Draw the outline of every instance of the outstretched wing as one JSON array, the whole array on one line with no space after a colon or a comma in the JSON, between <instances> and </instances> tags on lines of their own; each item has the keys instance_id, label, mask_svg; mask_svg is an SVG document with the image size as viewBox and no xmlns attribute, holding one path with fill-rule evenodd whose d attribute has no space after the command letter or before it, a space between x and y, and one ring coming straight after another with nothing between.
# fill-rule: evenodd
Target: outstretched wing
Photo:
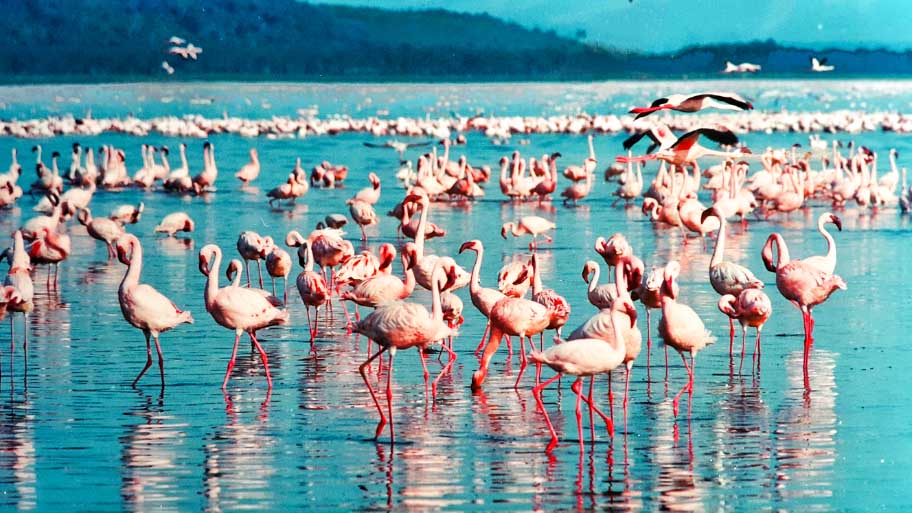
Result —
<instances>
[{"instance_id":1,"label":"outstretched wing","mask_svg":"<svg viewBox=\"0 0 912 513\"><path fill-rule=\"evenodd\" d=\"M362 144L367 147L374 148L382 148L389 147L387 143L380 144L368 142L363 142Z\"/></svg>"},{"instance_id":2,"label":"outstretched wing","mask_svg":"<svg viewBox=\"0 0 912 513\"><path fill-rule=\"evenodd\" d=\"M631 136L624 140L622 144L624 150L629 150L635 145L645 136L649 136L654 142L658 142L654 135L652 134L651 130L646 130L635 133Z\"/></svg>"},{"instance_id":3,"label":"outstretched wing","mask_svg":"<svg viewBox=\"0 0 912 513\"><path fill-rule=\"evenodd\" d=\"M418 147L427 146L433 144L433 141L424 141L422 142L416 142L408 143L407 142L406 147L410 148L414 147Z\"/></svg>"},{"instance_id":4,"label":"outstretched wing","mask_svg":"<svg viewBox=\"0 0 912 513\"><path fill-rule=\"evenodd\" d=\"M706 93L695 96L694 98L710 98L739 108L743 110L752 110L754 105L739 95L732 93Z\"/></svg>"},{"instance_id":5,"label":"outstretched wing","mask_svg":"<svg viewBox=\"0 0 912 513\"><path fill-rule=\"evenodd\" d=\"M670 148L678 150L686 150L693 146L702 134L708 139L723 145L733 146L738 143L738 138L734 133L728 130L724 130L708 128L700 128L682 135Z\"/></svg>"}]
</instances>

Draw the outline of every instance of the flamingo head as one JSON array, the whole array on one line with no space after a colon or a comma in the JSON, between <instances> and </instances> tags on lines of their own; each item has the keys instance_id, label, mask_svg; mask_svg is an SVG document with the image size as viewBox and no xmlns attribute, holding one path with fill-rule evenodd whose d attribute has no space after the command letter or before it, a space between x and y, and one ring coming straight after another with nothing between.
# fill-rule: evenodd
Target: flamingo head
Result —
<instances>
[{"instance_id":1,"label":"flamingo head","mask_svg":"<svg viewBox=\"0 0 912 513\"><path fill-rule=\"evenodd\" d=\"M60 153L58 151L54 151L52 154L52 158L58 158L60 157Z\"/></svg>"},{"instance_id":2,"label":"flamingo head","mask_svg":"<svg viewBox=\"0 0 912 513\"><path fill-rule=\"evenodd\" d=\"M501 166L505 166L509 161L509 160L506 156L499 158L499 163Z\"/></svg>"},{"instance_id":3,"label":"flamingo head","mask_svg":"<svg viewBox=\"0 0 912 513\"><path fill-rule=\"evenodd\" d=\"M737 299L734 295L726 294L721 297L717 305L719 310L723 313L727 315L732 318L737 318L738 316L735 306Z\"/></svg>"},{"instance_id":4,"label":"flamingo head","mask_svg":"<svg viewBox=\"0 0 912 513\"><path fill-rule=\"evenodd\" d=\"M183 230L187 232L193 232L195 228L195 226L194 221L188 218L185 222L184 225Z\"/></svg>"},{"instance_id":5,"label":"flamingo head","mask_svg":"<svg viewBox=\"0 0 912 513\"><path fill-rule=\"evenodd\" d=\"M841 230L842 232L842 223L841 219L837 216L831 213L827 215L829 216L828 217L827 221L834 224L840 232Z\"/></svg>"},{"instance_id":6,"label":"flamingo head","mask_svg":"<svg viewBox=\"0 0 912 513\"><path fill-rule=\"evenodd\" d=\"M22 301L21 297L18 290L12 286L4 286L2 289L2 293L0 293L0 302L5 303L18 303Z\"/></svg>"},{"instance_id":7,"label":"flamingo head","mask_svg":"<svg viewBox=\"0 0 912 513\"><path fill-rule=\"evenodd\" d=\"M456 282L458 276L457 265L453 265L446 268L445 273L446 281L440 289L442 291L450 289Z\"/></svg>"},{"instance_id":8,"label":"flamingo head","mask_svg":"<svg viewBox=\"0 0 912 513\"><path fill-rule=\"evenodd\" d=\"M417 246L412 242L408 242L403 249L403 254L405 258L406 265L405 266L405 270L412 270L416 266L418 262L417 255Z\"/></svg>"},{"instance_id":9,"label":"flamingo head","mask_svg":"<svg viewBox=\"0 0 912 513\"><path fill-rule=\"evenodd\" d=\"M130 243L131 242L124 237L121 237L115 244L117 256L119 261L123 264L129 266L131 262L131 257L129 249Z\"/></svg>"},{"instance_id":10,"label":"flamingo head","mask_svg":"<svg viewBox=\"0 0 912 513\"><path fill-rule=\"evenodd\" d=\"M208 277L210 274L210 260L215 253L218 249L216 245L210 244L205 246L200 250L199 255L199 269L202 274Z\"/></svg>"},{"instance_id":11,"label":"flamingo head","mask_svg":"<svg viewBox=\"0 0 912 513\"><path fill-rule=\"evenodd\" d=\"M501 234L502 238L506 239L508 231L512 229L515 225L515 224L511 222L508 222L503 224L501 230Z\"/></svg>"},{"instance_id":12,"label":"flamingo head","mask_svg":"<svg viewBox=\"0 0 912 513\"><path fill-rule=\"evenodd\" d=\"M664 281L661 293L666 296L672 299L676 299L679 291L675 280L680 271L680 264L676 261L671 261L666 266L664 272Z\"/></svg>"},{"instance_id":13,"label":"flamingo head","mask_svg":"<svg viewBox=\"0 0 912 513\"><path fill-rule=\"evenodd\" d=\"M380 264L379 268L384 269L390 266L395 258L396 254L395 247L391 244L385 243L380 246L378 251Z\"/></svg>"},{"instance_id":14,"label":"flamingo head","mask_svg":"<svg viewBox=\"0 0 912 513\"><path fill-rule=\"evenodd\" d=\"M776 272L778 267L773 258L773 245L775 241L775 234L771 234L764 245L762 249L761 255L764 265L768 271L772 272Z\"/></svg>"},{"instance_id":15,"label":"flamingo head","mask_svg":"<svg viewBox=\"0 0 912 513\"><path fill-rule=\"evenodd\" d=\"M404 198L403 203L404 204L419 202L423 204L427 200L426 196L421 195L413 193L410 193Z\"/></svg>"},{"instance_id":16,"label":"flamingo head","mask_svg":"<svg viewBox=\"0 0 912 513\"><path fill-rule=\"evenodd\" d=\"M233 280L236 274L240 271L241 267L240 261L236 259L232 259L227 268L226 269L226 277L229 282Z\"/></svg>"},{"instance_id":17,"label":"flamingo head","mask_svg":"<svg viewBox=\"0 0 912 513\"><path fill-rule=\"evenodd\" d=\"M531 282L532 278L532 274L530 273L529 266L524 266L517 276L512 285L521 285L527 281Z\"/></svg>"},{"instance_id":18,"label":"flamingo head","mask_svg":"<svg viewBox=\"0 0 912 513\"><path fill-rule=\"evenodd\" d=\"M275 245L273 240L271 236L268 236L260 240L259 255L260 253L261 258L265 258Z\"/></svg>"},{"instance_id":19,"label":"flamingo head","mask_svg":"<svg viewBox=\"0 0 912 513\"><path fill-rule=\"evenodd\" d=\"M380 180L378 176L374 173L372 171L369 175L369 180L372 185L374 189L378 189L380 186Z\"/></svg>"},{"instance_id":20,"label":"flamingo head","mask_svg":"<svg viewBox=\"0 0 912 513\"><path fill-rule=\"evenodd\" d=\"M459 250L460 254L467 250L479 251L481 243L478 239L469 241L463 243Z\"/></svg>"},{"instance_id":21,"label":"flamingo head","mask_svg":"<svg viewBox=\"0 0 912 513\"><path fill-rule=\"evenodd\" d=\"M590 275L594 272L597 265L594 261L590 260L586 261L582 270L582 278L584 282L588 284L590 279Z\"/></svg>"}]
</instances>

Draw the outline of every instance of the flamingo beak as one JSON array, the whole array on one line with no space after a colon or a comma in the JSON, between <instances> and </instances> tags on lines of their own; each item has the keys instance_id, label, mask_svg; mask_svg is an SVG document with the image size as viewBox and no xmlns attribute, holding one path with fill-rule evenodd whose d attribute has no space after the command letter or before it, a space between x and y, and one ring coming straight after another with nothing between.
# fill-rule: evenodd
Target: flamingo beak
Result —
<instances>
[{"instance_id":1,"label":"flamingo beak","mask_svg":"<svg viewBox=\"0 0 912 513\"><path fill-rule=\"evenodd\" d=\"M208 258L201 254L199 257L199 269L202 274L208 277L210 272ZM120 252L120 248L118 246L118 253Z\"/></svg>"},{"instance_id":2,"label":"flamingo beak","mask_svg":"<svg viewBox=\"0 0 912 513\"><path fill-rule=\"evenodd\" d=\"M588 284L589 282L590 269L588 265L585 265L581 273L583 281Z\"/></svg>"},{"instance_id":3,"label":"flamingo beak","mask_svg":"<svg viewBox=\"0 0 912 513\"><path fill-rule=\"evenodd\" d=\"M507 231L505 225L501 230L501 234L502 238L506 239L507 237Z\"/></svg>"},{"instance_id":4,"label":"flamingo beak","mask_svg":"<svg viewBox=\"0 0 912 513\"><path fill-rule=\"evenodd\" d=\"M122 263L126 265L130 265L130 260L127 256L125 248L122 246L118 245L117 248L117 252L118 258L121 262Z\"/></svg>"},{"instance_id":5,"label":"flamingo beak","mask_svg":"<svg viewBox=\"0 0 912 513\"><path fill-rule=\"evenodd\" d=\"M421 201L422 198L423 197L417 194L408 194L403 201L404 205L406 203L417 202Z\"/></svg>"},{"instance_id":6,"label":"flamingo beak","mask_svg":"<svg viewBox=\"0 0 912 513\"><path fill-rule=\"evenodd\" d=\"M472 241L468 241L464 243L460 246L459 252L460 254L469 249L474 249L474 244Z\"/></svg>"},{"instance_id":7,"label":"flamingo beak","mask_svg":"<svg viewBox=\"0 0 912 513\"><path fill-rule=\"evenodd\" d=\"M840 218L834 215L831 215L831 219L834 225L836 226L839 231L842 231L842 222Z\"/></svg>"},{"instance_id":8,"label":"flamingo beak","mask_svg":"<svg viewBox=\"0 0 912 513\"><path fill-rule=\"evenodd\" d=\"M715 215L712 208L708 208L702 212L700 220L701 220L701 224L705 223L706 219L711 216Z\"/></svg>"},{"instance_id":9,"label":"flamingo beak","mask_svg":"<svg viewBox=\"0 0 912 513\"><path fill-rule=\"evenodd\" d=\"M625 309L625 313L629 316L631 324L630 327L633 328L636 326L637 316L638 314L636 309L632 303L625 301L624 307Z\"/></svg>"},{"instance_id":10,"label":"flamingo beak","mask_svg":"<svg viewBox=\"0 0 912 513\"><path fill-rule=\"evenodd\" d=\"M525 282L528 278L528 270L527 268L522 271L521 271L518 277L513 283L513 285L519 285Z\"/></svg>"}]
</instances>

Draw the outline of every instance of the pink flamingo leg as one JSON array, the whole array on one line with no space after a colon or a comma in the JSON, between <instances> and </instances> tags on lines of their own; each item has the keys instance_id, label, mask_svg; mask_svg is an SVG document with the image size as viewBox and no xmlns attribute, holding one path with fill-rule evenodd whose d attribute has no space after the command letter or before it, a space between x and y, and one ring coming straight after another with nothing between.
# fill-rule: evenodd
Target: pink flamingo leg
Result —
<instances>
[{"instance_id":1,"label":"pink flamingo leg","mask_svg":"<svg viewBox=\"0 0 912 513\"><path fill-rule=\"evenodd\" d=\"M231 358L228 364L227 369L224 380L222 386L223 391L225 390L235 363L236 356L239 342L242 331L238 330L236 332L236 339L235 339Z\"/></svg>"},{"instance_id":2,"label":"pink flamingo leg","mask_svg":"<svg viewBox=\"0 0 912 513\"><path fill-rule=\"evenodd\" d=\"M395 354L395 351L389 351L389 367L387 377L387 386L386 391L388 407L388 411L390 426L390 443L393 444L395 440L395 433L393 419L393 413L392 404L393 396L391 382L393 371L393 362Z\"/></svg>"},{"instance_id":3,"label":"pink flamingo leg","mask_svg":"<svg viewBox=\"0 0 912 513\"><path fill-rule=\"evenodd\" d=\"M613 436L614 430L613 422L596 404L592 398L592 391L595 380L595 376L590 377L590 391L589 398L583 397L583 401L586 402L590 409L593 411L605 422L607 431L609 436Z\"/></svg>"},{"instance_id":4,"label":"pink flamingo leg","mask_svg":"<svg viewBox=\"0 0 912 513\"><path fill-rule=\"evenodd\" d=\"M491 327L487 344L484 349L478 370L473 374L472 383L472 390L479 390L486 377L489 364L500 343L503 336L502 332L492 325Z\"/></svg>"},{"instance_id":5,"label":"pink flamingo leg","mask_svg":"<svg viewBox=\"0 0 912 513\"><path fill-rule=\"evenodd\" d=\"M555 430L550 420L548 413L544 406L541 395L544 388L545 388L559 378L562 374L557 374L548 380L533 388L533 394L539 407L543 413L546 421L547 426L551 435L551 440L546 448L546 452L551 453L558 443L558 438Z\"/></svg>"},{"instance_id":6,"label":"pink flamingo leg","mask_svg":"<svg viewBox=\"0 0 912 513\"><path fill-rule=\"evenodd\" d=\"M747 327L742 325L742 342L741 355L741 359L739 367L739 374L742 372L745 353L746 339Z\"/></svg>"},{"instance_id":7,"label":"pink flamingo leg","mask_svg":"<svg viewBox=\"0 0 912 513\"><path fill-rule=\"evenodd\" d=\"M264 286L264 284L262 276L262 270L260 260L257 260L257 265L259 280L259 287L262 289Z\"/></svg>"},{"instance_id":8,"label":"pink flamingo leg","mask_svg":"<svg viewBox=\"0 0 912 513\"><path fill-rule=\"evenodd\" d=\"M426 356L423 348L419 346L418 350L423 370L423 376L425 387L425 394L426 399L429 391L429 374L426 363Z\"/></svg>"},{"instance_id":9,"label":"pink flamingo leg","mask_svg":"<svg viewBox=\"0 0 912 513\"><path fill-rule=\"evenodd\" d=\"M359 367L359 371L365 384L368 388L370 394L380 416L380 421L376 428L374 440L378 439L386 423L384 412L369 381L365 370L373 360L381 356L387 348L381 346L377 353L371 356L363 363Z\"/></svg>"},{"instance_id":10,"label":"pink flamingo leg","mask_svg":"<svg viewBox=\"0 0 912 513\"><path fill-rule=\"evenodd\" d=\"M686 370L688 374L688 381L679 391L674 397L672 402L674 415L677 416L678 412L678 405L680 396L686 391L692 390L692 372L682 351L680 354Z\"/></svg>"},{"instance_id":11,"label":"pink flamingo leg","mask_svg":"<svg viewBox=\"0 0 912 513\"><path fill-rule=\"evenodd\" d=\"M571 386L571 390L576 393L577 397L575 411L578 429L579 445L581 453L584 449L584 441L582 431L581 402L582 402L581 381L582 377L578 377Z\"/></svg>"},{"instance_id":12,"label":"pink flamingo leg","mask_svg":"<svg viewBox=\"0 0 912 513\"><path fill-rule=\"evenodd\" d=\"M156 332L153 336L155 344L158 357L158 362L160 370L161 382L161 387L165 388L165 383L164 360L159 340L159 336Z\"/></svg>"},{"instance_id":13,"label":"pink flamingo leg","mask_svg":"<svg viewBox=\"0 0 912 513\"><path fill-rule=\"evenodd\" d=\"M249 267L249 262L245 257L244 261L245 265L245 274L247 278L247 288L250 288L251 284L250 278Z\"/></svg>"},{"instance_id":14,"label":"pink flamingo leg","mask_svg":"<svg viewBox=\"0 0 912 513\"><path fill-rule=\"evenodd\" d=\"M146 339L147 353L147 360L145 366L139 374L134 380L131 386L134 388L140 379L150 367L152 364L152 357L150 339L150 333L147 331L143 331Z\"/></svg>"},{"instance_id":15,"label":"pink flamingo leg","mask_svg":"<svg viewBox=\"0 0 912 513\"><path fill-rule=\"evenodd\" d=\"M589 414L590 434L590 440L594 445L595 439L594 412L592 406L594 401L593 396L593 381L591 378L588 391L588 397L586 402L588 407Z\"/></svg>"},{"instance_id":16,"label":"pink flamingo leg","mask_svg":"<svg viewBox=\"0 0 912 513\"><path fill-rule=\"evenodd\" d=\"M451 348L444 345L443 347L449 354L449 359L448 361L432 384L432 397L436 399L436 393L439 380L451 369L456 360L457 356L455 352Z\"/></svg>"},{"instance_id":17,"label":"pink flamingo leg","mask_svg":"<svg viewBox=\"0 0 912 513\"><path fill-rule=\"evenodd\" d=\"M514 384L514 389L518 389L519 383L524 373L524 371L527 366L527 362L525 346L525 339L528 338L529 344L532 345L534 351L534 344L531 338L520 335L521 357L520 368L517 377L516 381Z\"/></svg>"},{"instance_id":18,"label":"pink flamingo leg","mask_svg":"<svg viewBox=\"0 0 912 513\"><path fill-rule=\"evenodd\" d=\"M729 318L730 330L730 357L734 356L733 355L733 349L734 331L734 327L733 320L730 316Z\"/></svg>"},{"instance_id":19,"label":"pink flamingo leg","mask_svg":"<svg viewBox=\"0 0 912 513\"><path fill-rule=\"evenodd\" d=\"M268 358L265 352L255 336L254 332L250 331L249 334L256 348L260 354L262 362L264 366L267 380L268 384L268 389L272 390L272 381L268 363Z\"/></svg>"}]
</instances>

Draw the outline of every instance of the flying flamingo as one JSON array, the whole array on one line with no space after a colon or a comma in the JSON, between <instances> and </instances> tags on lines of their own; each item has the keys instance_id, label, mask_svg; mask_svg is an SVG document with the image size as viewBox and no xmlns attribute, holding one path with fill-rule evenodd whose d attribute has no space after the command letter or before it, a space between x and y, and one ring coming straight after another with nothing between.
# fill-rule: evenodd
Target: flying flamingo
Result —
<instances>
[{"instance_id":1,"label":"flying flamingo","mask_svg":"<svg viewBox=\"0 0 912 513\"><path fill-rule=\"evenodd\" d=\"M508 222L503 224L501 230L501 235L505 240L509 232L515 237L519 237L525 235L532 235L532 241L529 246L529 249L534 252L537 248L536 239L540 236L544 236L549 243L553 241L551 237L543 234L547 232L555 229L556 225L552 222L539 216L524 216L517 222Z\"/></svg>"},{"instance_id":2,"label":"flying flamingo","mask_svg":"<svg viewBox=\"0 0 912 513\"><path fill-rule=\"evenodd\" d=\"M756 289L745 289L736 297L730 294L723 295L718 302L718 309L731 318L739 320L742 328L742 340L741 363L739 367L739 374L743 365L745 350L747 328L752 327L756 328L755 359L760 356L760 340L762 328L773 311L769 297L763 291Z\"/></svg>"},{"instance_id":3,"label":"flying flamingo","mask_svg":"<svg viewBox=\"0 0 912 513\"><path fill-rule=\"evenodd\" d=\"M801 260L791 260L784 238L779 233L772 233L762 249L762 258L767 269L776 273L776 285L781 294L802 312L804 324L804 373L806 386L808 382L808 362L810 348L813 342L812 338L814 323L812 315L812 308L824 302L838 289L847 290L847 285L841 277L825 271L814 265ZM773 261L774 245L778 252L778 260Z\"/></svg>"},{"instance_id":4,"label":"flying flamingo","mask_svg":"<svg viewBox=\"0 0 912 513\"><path fill-rule=\"evenodd\" d=\"M562 342L556 339L557 344L543 352L532 351L530 359L538 365L545 364L558 373L548 380L539 384L533 388L533 394L543 414L552 437L545 451L550 453L558 443L557 435L542 401L542 391L562 375L566 374L578 377L570 388L577 394L576 413L580 450L582 451L584 442L582 433L581 402L585 401L590 408L590 426L591 424L591 411L595 411L605 421L609 434L613 434L613 423L595 404L593 397L593 386L596 375L608 372L610 381L610 372L622 364L625 358L626 350L623 343L624 337L621 326L629 322L631 327L635 325L637 312L628 296L624 295L611 308L613 337L607 340L592 338L583 338ZM583 377L590 377L588 398L582 398L582 381Z\"/></svg>"},{"instance_id":5,"label":"flying flamingo","mask_svg":"<svg viewBox=\"0 0 912 513\"><path fill-rule=\"evenodd\" d=\"M701 223L711 216L719 219L720 223L716 243L709 267L709 279L712 286L719 295L740 295L743 290L750 289L759 289L764 287L763 282L757 279L749 269L736 263L724 260L726 225L725 217L715 206L703 211L701 218ZM733 353L734 327L733 318L729 316L730 326L730 357Z\"/></svg>"},{"instance_id":6,"label":"flying flamingo","mask_svg":"<svg viewBox=\"0 0 912 513\"><path fill-rule=\"evenodd\" d=\"M126 233L116 241L116 249L119 261L128 267L118 291L118 297L122 313L126 321L143 332L146 340L147 360L143 369L132 383L133 388L152 364L150 336L154 339L157 352L161 378L161 387L165 387L164 361L158 335L184 323L194 323L190 311L182 311L167 298L150 285L139 283L142 269L142 247L139 241L134 235Z\"/></svg>"},{"instance_id":7,"label":"flying flamingo","mask_svg":"<svg viewBox=\"0 0 912 513\"><path fill-rule=\"evenodd\" d=\"M359 371L368 389L380 416L380 420L375 431L375 438L378 438L387 421L376 395L367 377L365 370L373 361L389 349L389 367L387 373L387 386L386 393L389 418L391 443L395 441L395 431L393 427L392 402L393 397L391 384L395 354L400 349L417 347L419 351L427 387L428 374L424 356L424 348L434 342L444 339L449 336L452 330L443 319L440 295L440 288L446 289L454 283L456 278L454 269L445 270L443 262L439 261L434 265L432 293L432 310L430 314L424 306L416 303L392 302L379 307L366 317L355 323L353 331L364 335L379 345L380 349L359 366ZM433 382L433 395L436 396L437 382L447 369L446 367ZM444 349L448 350L453 361L455 354L444 345Z\"/></svg>"},{"instance_id":8,"label":"flying flamingo","mask_svg":"<svg viewBox=\"0 0 912 513\"><path fill-rule=\"evenodd\" d=\"M732 146L738 144L738 138L729 130L722 128L717 129L707 128L698 128L683 135L671 146L656 153L644 156L629 157L625 156L616 157L615 161L620 163L637 162L644 162L649 160L658 159L678 166L691 165L700 158L707 156L712 156L724 158L745 158L744 151L732 152L727 152L711 150L697 143L701 136L723 145Z\"/></svg>"},{"instance_id":9,"label":"flying flamingo","mask_svg":"<svg viewBox=\"0 0 912 513\"><path fill-rule=\"evenodd\" d=\"M696 112L708 108L713 108L727 110L753 110L752 104L739 95L729 92L708 92L697 94L676 94L655 100L649 107L636 107L630 110L630 114L637 114L634 119L638 119L660 110L675 110L681 112Z\"/></svg>"},{"instance_id":10,"label":"flying flamingo","mask_svg":"<svg viewBox=\"0 0 912 513\"><path fill-rule=\"evenodd\" d=\"M296 279L296 284L307 312L309 330L312 344L318 329L319 308L330 299L331 295L323 275L314 271L314 259L310 240L303 239L300 246L306 256L299 262L304 268ZM311 306L314 310L314 316L312 321L310 311Z\"/></svg>"},{"instance_id":11,"label":"flying flamingo","mask_svg":"<svg viewBox=\"0 0 912 513\"><path fill-rule=\"evenodd\" d=\"M714 342L712 335L706 330L702 321L692 308L677 301L678 290L675 281L680 271L680 264L676 261L671 261L665 266L664 281L661 291L662 299L662 317L659 324L659 333L665 344L678 351L681 357L688 374L688 381L674 397L672 404L674 415L677 416L679 398L685 390L692 396L694 381L694 367L696 354L707 345ZM691 357L691 362L689 366L683 353L689 353Z\"/></svg>"},{"instance_id":12,"label":"flying flamingo","mask_svg":"<svg viewBox=\"0 0 912 513\"><path fill-rule=\"evenodd\" d=\"M475 239L464 243L460 248L459 252L460 254L467 250L474 251L476 255L475 261L473 266L469 285L471 302L487 320L485 330L481 339L475 351L476 356L483 346L486 339L491 328L490 317L491 311L496 303L507 296L496 289L482 287L480 281L480 273L484 252L484 247L480 240Z\"/></svg>"},{"instance_id":13,"label":"flying flamingo","mask_svg":"<svg viewBox=\"0 0 912 513\"><path fill-rule=\"evenodd\" d=\"M249 289L229 286L219 289L218 284L218 273L222 257L221 249L212 243L201 249L199 255L199 269L207 278L204 298L207 310L216 322L223 327L234 330L236 334L232 354L222 386L225 391L235 362L239 340L243 333L247 332L260 355L266 374L269 390L273 387L266 354L256 337L255 332L266 327L284 324L288 321L288 312L275 307L262 295Z\"/></svg>"}]
</instances>

